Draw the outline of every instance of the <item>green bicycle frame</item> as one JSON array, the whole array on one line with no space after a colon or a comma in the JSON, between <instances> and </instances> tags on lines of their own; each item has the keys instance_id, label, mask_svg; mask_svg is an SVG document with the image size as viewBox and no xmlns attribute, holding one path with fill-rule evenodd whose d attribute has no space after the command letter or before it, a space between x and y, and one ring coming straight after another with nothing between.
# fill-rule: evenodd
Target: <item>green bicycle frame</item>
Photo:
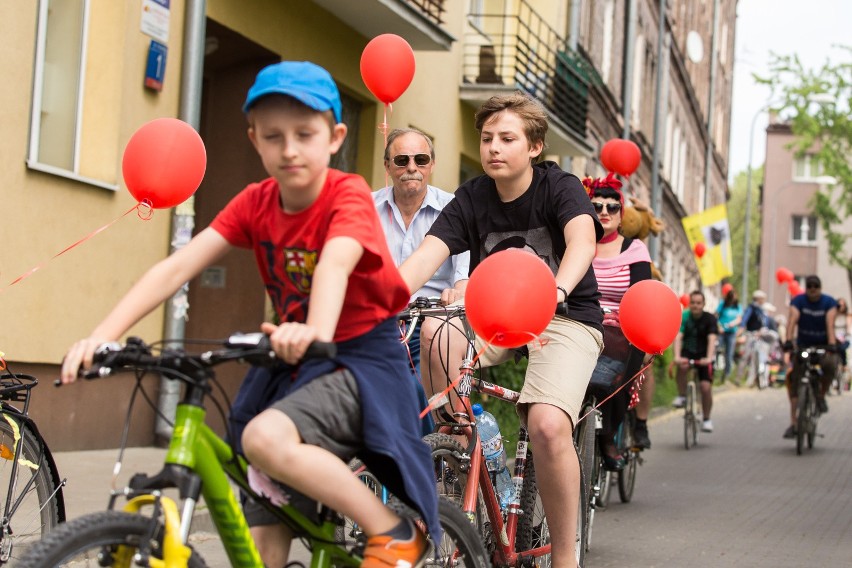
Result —
<instances>
[{"instance_id":1,"label":"green bicycle frame","mask_svg":"<svg viewBox=\"0 0 852 568\"><path fill-rule=\"evenodd\" d=\"M252 494L247 479L247 463L241 456L235 455L230 445L220 438L205 422L206 411L202 407L181 402L177 408L174 428L165 460L167 464L181 465L196 473L201 480L201 492L232 566L242 568L263 568L263 564L250 533L243 511L229 483L229 477L243 489ZM360 566L361 559L353 556L341 545L336 543L335 534L336 524L329 519L318 525L288 504L274 510L296 534L303 535L310 541L312 550L311 568L327 568L333 564L337 566ZM182 522L185 526L190 520L185 518Z\"/></svg>"}]
</instances>

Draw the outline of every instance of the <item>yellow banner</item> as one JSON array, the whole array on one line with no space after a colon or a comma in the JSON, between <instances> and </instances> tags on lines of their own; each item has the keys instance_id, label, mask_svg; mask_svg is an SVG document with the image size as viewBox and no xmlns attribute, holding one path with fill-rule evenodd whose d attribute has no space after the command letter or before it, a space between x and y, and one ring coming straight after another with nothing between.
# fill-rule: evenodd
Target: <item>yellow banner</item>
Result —
<instances>
[{"instance_id":1,"label":"yellow banner","mask_svg":"<svg viewBox=\"0 0 852 568\"><path fill-rule=\"evenodd\" d=\"M703 285L707 286L719 283L723 278L733 276L733 265L730 230L727 215L726 205L722 204L682 219L682 224L687 236L690 248L693 252L693 256L697 264ZM696 253L696 247L700 242L705 251L701 257Z\"/></svg>"}]
</instances>

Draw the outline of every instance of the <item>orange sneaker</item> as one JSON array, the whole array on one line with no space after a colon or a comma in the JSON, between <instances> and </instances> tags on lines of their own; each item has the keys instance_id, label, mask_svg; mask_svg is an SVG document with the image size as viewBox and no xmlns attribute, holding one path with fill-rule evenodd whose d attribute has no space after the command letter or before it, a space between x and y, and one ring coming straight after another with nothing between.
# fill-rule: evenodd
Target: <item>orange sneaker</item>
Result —
<instances>
[{"instance_id":1,"label":"orange sneaker","mask_svg":"<svg viewBox=\"0 0 852 568\"><path fill-rule=\"evenodd\" d=\"M361 568L420 568L424 563L432 548L431 544L420 529L415 524L414 529L414 535L411 539L403 541L395 539L387 535L379 535L373 536L368 539Z\"/></svg>"}]
</instances>

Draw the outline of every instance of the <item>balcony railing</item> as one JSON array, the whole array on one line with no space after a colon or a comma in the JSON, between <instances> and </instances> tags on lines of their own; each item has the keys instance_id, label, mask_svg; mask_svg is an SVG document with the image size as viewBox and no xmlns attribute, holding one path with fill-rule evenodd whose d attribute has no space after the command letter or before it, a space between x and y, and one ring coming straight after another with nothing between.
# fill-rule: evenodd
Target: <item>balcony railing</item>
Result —
<instances>
[{"instance_id":1,"label":"balcony railing","mask_svg":"<svg viewBox=\"0 0 852 568\"><path fill-rule=\"evenodd\" d=\"M420 10L426 18L436 25L439 26L444 23L443 15L446 10L444 7L445 0L405 0L410 4Z\"/></svg>"},{"instance_id":2,"label":"balcony railing","mask_svg":"<svg viewBox=\"0 0 852 568\"><path fill-rule=\"evenodd\" d=\"M463 54L463 82L468 84L509 86L522 90L537 98L546 108L549 114L580 137L585 137L589 87L593 79L593 73L582 55L569 49L565 38L561 36L525 2L520 1L517 14L469 14Z\"/></svg>"}]
</instances>

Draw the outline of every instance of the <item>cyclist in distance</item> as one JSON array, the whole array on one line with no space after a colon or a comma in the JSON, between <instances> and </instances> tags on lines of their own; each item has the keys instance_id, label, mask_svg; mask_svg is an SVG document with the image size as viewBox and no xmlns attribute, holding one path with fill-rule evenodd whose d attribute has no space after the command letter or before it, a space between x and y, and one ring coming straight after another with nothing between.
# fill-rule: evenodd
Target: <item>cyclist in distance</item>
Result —
<instances>
[{"instance_id":1,"label":"cyclist in distance","mask_svg":"<svg viewBox=\"0 0 852 568\"><path fill-rule=\"evenodd\" d=\"M589 388L600 402L606 399L625 381L631 379L641 368L644 355L640 350L630 345L621 330L618 315L621 299L629 287L639 281L651 279L651 258L646 246L641 240L623 237L620 233L624 202L620 181L611 173L607 178L594 180L587 178L583 180L605 234L597 243L596 254L592 264L601 297L601 307L611 311L604 314L604 349L592 374ZM603 426L598 438L605 465L610 471L621 471L624 467L624 457L618 453L614 439L619 426L626 416L632 389L625 386L600 407L603 417ZM650 447L646 420L636 421L635 436L637 445L645 448Z\"/></svg>"},{"instance_id":2,"label":"cyclist in distance","mask_svg":"<svg viewBox=\"0 0 852 568\"><path fill-rule=\"evenodd\" d=\"M407 357L400 341L395 317L407 304L410 295L389 253L367 183L362 177L329 168L330 156L340 149L347 133L338 88L328 71L312 63L284 61L260 70L243 106L248 122L248 136L270 177L241 190L208 226L183 247L148 270L89 337L73 345L63 361L62 382L73 382L80 367L90 367L94 350L105 342L114 341L185 283L235 247L253 249L263 281L282 324L262 323L261 330L270 335L273 350L286 363L272 369L252 369L241 386L232 409L230 433L251 462L250 476L262 492L271 497L281 490L269 478L286 483L289 501L305 515L316 518L318 501L353 519L369 537L362 566L371 568L390 565L420 566L431 549L420 528L398 516L349 470L347 462L357 454L391 491L419 510L436 540L439 536L437 500L429 450L421 440L416 391L407 371ZM249 500L244 507L253 536L266 566L284 566L293 534L258 504ZM337 342L337 357L298 363L313 340Z\"/></svg>"},{"instance_id":3,"label":"cyclist in distance","mask_svg":"<svg viewBox=\"0 0 852 568\"><path fill-rule=\"evenodd\" d=\"M475 124L480 136L480 160L485 173L462 184L429 231L421 247L399 268L411 291L420 288L449 256L470 250L472 271L488 255L513 246L535 252L550 268L558 283L552 306L568 301L568 317L555 316L542 335L547 344L529 350L529 362L517 409L531 439L542 503L550 530L554 566L576 568L575 550L580 486L580 470L572 435L591 374L602 347L602 317L597 286L591 265L597 241L604 233L580 180L551 162L538 162L545 148L547 116L541 104L521 92L491 97L476 111ZM429 366L423 370L427 390L432 376L446 385L447 373L459 368L466 346L464 334L448 325L433 342L441 322L424 322L423 342L429 346ZM514 350L489 347L480 359L484 366L498 364L515 356ZM507 287L511 282L493 282L494 287ZM477 350L485 345L477 338Z\"/></svg>"},{"instance_id":4,"label":"cyclist in distance","mask_svg":"<svg viewBox=\"0 0 852 568\"><path fill-rule=\"evenodd\" d=\"M713 402L712 393L712 362L715 356L718 328L717 320L713 314L704 311L705 297L702 292L695 290L690 295L689 309L684 311L681 326L674 344L674 360L677 365L678 396L673 400L673 407L682 408L685 403L686 384L687 374L690 368L690 360L692 360L699 379L702 403L702 432L713 432L713 425L710 417Z\"/></svg>"},{"instance_id":5,"label":"cyclist in distance","mask_svg":"<svg viewBox=\"0 0 852 568\"><path fill-rule=\"evenodd\" d=\"M794 351L793 367L786 382L790 408L791 423L784 433L784 438L793 438L797 435L796 428L799 381L805 370L805 363L795 354L808 347L825 346L827 351L822 357L820 363L822 370L820 389L817 399L817 407L821 413L828 413L828 407L825 397L835 373L837 364L835 325L837 310L837 301L832 297L821 292L821 279L815 275L810 275L805 279L806 293L797 295L791 300L789 320L787 324L787 332L784 347L785 351Z\"/></svg>"},{"instance_id":6,"label":"cyclist in distance","mask_svg":"<svg viewBox=\"0 0 852 568\"><path fill-rule=\"evenodd\" d=\"M733 369L734 352L738 333L742 319L743 311L739 304L736 291L732 288L727 293L717 309L716 315L718 320L721 334L722 344L724 348L725 360L722 382L726 380Z\"/></svg>"},{"instance_id":7,"label":"cyclist in distance","mask_svg":"<svg viewBox=\"0 0 852 568\"><path fill-rule=\"evenodd\" d=\"M413 128L393 129L388 135L384 156L385 171L392 181L392 185L375 191L373 197L392 257L397 266L403 263L420 244L434 221L444 206L452 200L453 195L427 183L435 165L435 153L432 141L425 133ZM451 257L443 263L429 281L412 295L411 301L418 297L440 297L448 288L454 288L462 295L467 284L469 275L469 252ZM422 409L428 404L420 379L420 322L407 344L411 359L410 364L420 396ZM434 428L433 416L429 412L423 418L423 435L431 433Z\"/></svg>"}]
</instances>

